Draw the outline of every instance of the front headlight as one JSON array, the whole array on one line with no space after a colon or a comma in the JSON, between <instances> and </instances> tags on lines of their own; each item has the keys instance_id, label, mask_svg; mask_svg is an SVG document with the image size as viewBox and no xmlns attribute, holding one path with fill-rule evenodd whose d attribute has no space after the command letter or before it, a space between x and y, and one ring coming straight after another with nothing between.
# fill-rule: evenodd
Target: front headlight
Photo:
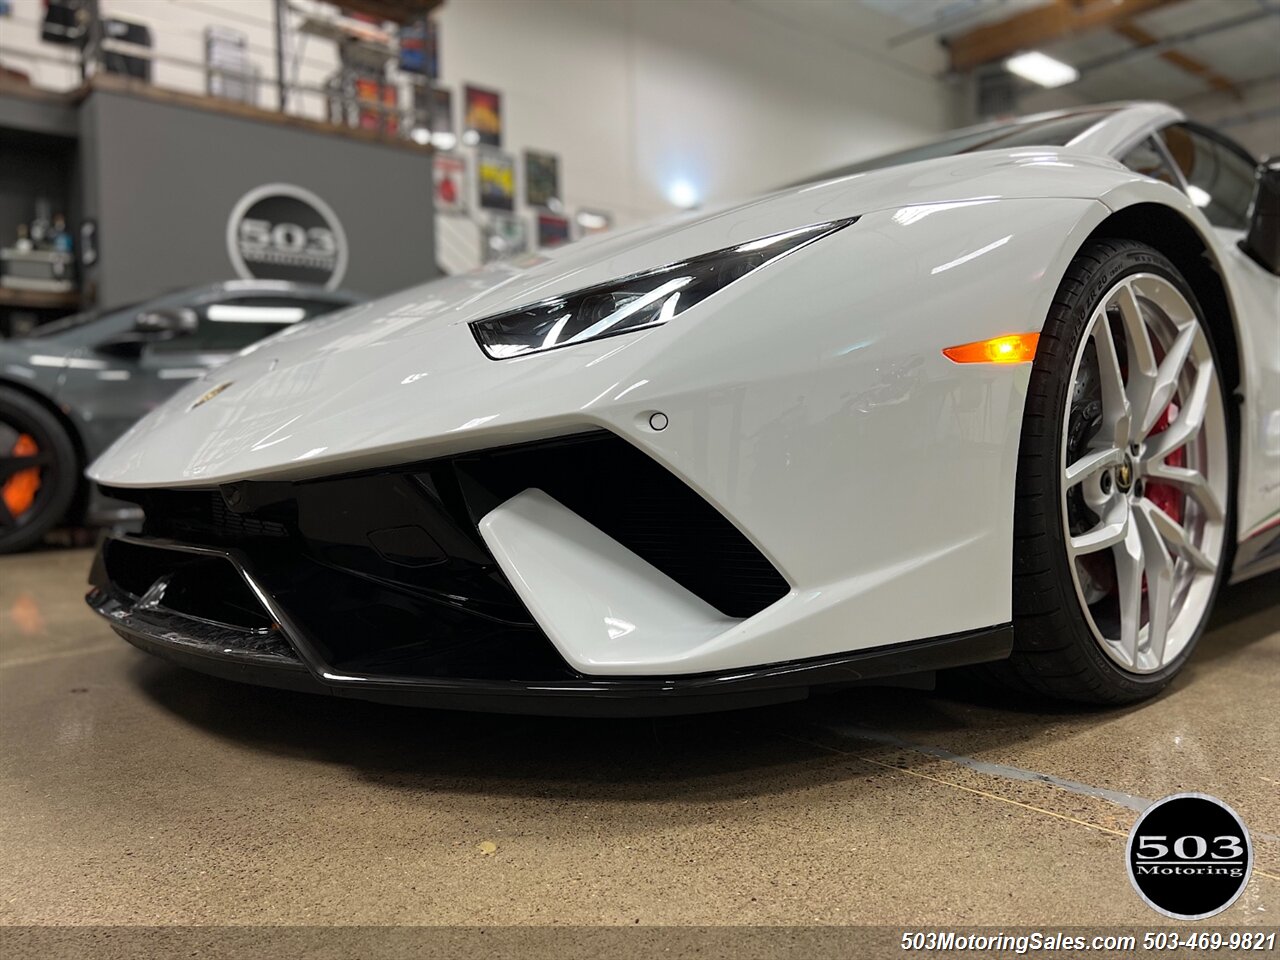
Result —
<instances>
[{"instance_id":1,"label":"front headlight","mask_svg":"<svg viewBox=\"0 0 1280 960\"><path fill-rule=\"evenodd\" d=\"M759 239L517 309L469 324L481 348L491 359L503 359L564 347L661 325L735 281L801 247L853 223L857 217L812 225Z\"/></svg>"}]
</instances>

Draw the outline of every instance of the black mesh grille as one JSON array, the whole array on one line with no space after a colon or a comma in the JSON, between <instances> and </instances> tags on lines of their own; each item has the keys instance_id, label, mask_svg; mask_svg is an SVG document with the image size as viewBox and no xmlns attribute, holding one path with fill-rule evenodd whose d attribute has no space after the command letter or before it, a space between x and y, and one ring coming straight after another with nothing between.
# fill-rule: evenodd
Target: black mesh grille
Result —
<instances>
[{"instance_id":1,"label":"black mesh grille","mask_svg":"<svg viewBox=\"0 0 1280 960\"><path fill-rule=\"evenodd\" d=\"M147 518L148 531L152 535L197 543L227 544L243 540L265 538L287 538L291 528L285 519L274 519L260 514L232 512L218 490L195 491L140 491L136 494L125 494L126 498L140 503Z\"/></svg>"}]
</instances>

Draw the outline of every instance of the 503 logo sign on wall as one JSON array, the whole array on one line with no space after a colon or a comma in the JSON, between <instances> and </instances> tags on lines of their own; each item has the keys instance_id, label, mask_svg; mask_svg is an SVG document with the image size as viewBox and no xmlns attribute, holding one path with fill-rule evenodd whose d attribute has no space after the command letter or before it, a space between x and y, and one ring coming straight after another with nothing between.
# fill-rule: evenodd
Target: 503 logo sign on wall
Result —
<instances>
[{"instance_id":1,"label":"503 logo sign on wall","mask_svg":"<svg viewBox=\"0 0 1280 960\"><path fill-rule=\"evenodd\" d=\"M1186 793L1169 796L1151 805L1141 814L1130 835L1127 850L1128 874L1137 893L1154 909L1167 916L1188 921L1215 916L1231 906L1247 886L1252 867L1253 851L1249 833L1237 812L1216 798L1198 793Z\"/></svg>"},{"instance_id":2,"label":"503 logo sign on wall","mask_svg":"<svg viewBox=\"0 0 1280 960\"><path fill-rule=\"evenodd\" d=\"M341 224L333 210L315 194L297 186L277 183L254 188L237 203L228 221L227 240L229 257L238 275L246 279L274 279L313 284L332 289L340 284L347 268L348 254L347 240Z\"/></svg>"}]
</instances>

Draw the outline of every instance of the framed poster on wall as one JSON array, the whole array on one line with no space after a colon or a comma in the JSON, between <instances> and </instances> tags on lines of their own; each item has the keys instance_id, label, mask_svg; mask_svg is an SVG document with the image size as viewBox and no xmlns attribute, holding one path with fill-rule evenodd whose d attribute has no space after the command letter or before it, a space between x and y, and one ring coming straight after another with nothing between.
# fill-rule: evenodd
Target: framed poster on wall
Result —
<instances>
[{"instance_id":1,"label":"framed poster on wall","mask_svg":"<svg viewBox=\"0 0 1280 960\"><path fill-rule=\"evenodd\" d=\"M537 216L537 245L541 248L548 248L558 246L571 241L569 218L556 214L544 212L539 212Z\"/></svg>"},{"instance_id":2,"label":"framed poster on wall","mask_svg":"<svg viewBox=\"0 0 1280 960\"><path fill-rule=\"evenodd\" d=\"M429 93L430 142L438 150L452 150L456 145L457 139L454 129L454 120L452 91L448 88L439 86L432 86Z\"/></svg>"},{"instance_id":3,"label":"framed poster on wall","mask_svg":"<svg viewBox=\"0 0 1280 960\"><path fill-rule=\"evenodd\" d=\"M464 99L465 105L463 141L466 145L477 146L502 147L501 95L497 92L467 84L464 88Z\"/></svg>"},{"instance_id":4,"label":"framed poster on wall","mask_svg":"<svg viewBox=\"0 0 1280 960\"><path fill-rule=\"evenodd\" d=\"M452 93L449 88L432 85L424 81L414 81L412 88L414 121L411 131L411 139L420 144L429 144L438 150L451 150L456 146L457 140L454 130Z\"/></svg>"},{"instance_id":5,"label":"framed poster on wall","mask_svg":"<svg viewBox=\"0 0 1280 960\"><path fill-rule=\"evenodd\" d=\"M562 207L560 194L558 157L553 154L529 150L524 151L526 203L531 206L558 212Z\"/></svg>"},{"instance_id":6,"label":"framed poster on wall","mask_svg":"<svg viewBox=\"0 0 1280 960\"><path fill-rule=\"evenodd\" d=\"M424 18L400 26L399 45L399 69L404 72L419 75L435 80L439 75L439 26L433 18Z\"/></svg>"},{"instance_id":7,"label":"framed poster on wall","mask_svg":"<svg viewBox=\"0 0 1280 960\"><path fill-rule=\"evenodd\" d=\"M509 212L514 211L515 189L515 165L513 155L493 150L478 151L476 156L478 189L480 206L485 209Z\"/></svg>"},{"instance_id":8,"label":"framed poster on wall","mask_svg":"<svg viewBox=\"0 0 1280 960\"><path fill-rule=\"evenodd\" d=\"M466 184L466 158L458 154L444 153L436 153L433 158L433 174L435 205L435 212L454 215L465 214L468 210Z\"/></svg>"},{"instance_id":9,"label":"framed poster on wall","mask_svg":"<svg viewBox=\"0 0 1280 960\"><path fill-rule=\"evenodd\" d=\"M399 131L400 120L397 114L399 92L397 87L375 76L357 76L354 80L354 98L357 109L357 125L361 130L380 131L394 137Z\"/></svg>"}]
</instances>

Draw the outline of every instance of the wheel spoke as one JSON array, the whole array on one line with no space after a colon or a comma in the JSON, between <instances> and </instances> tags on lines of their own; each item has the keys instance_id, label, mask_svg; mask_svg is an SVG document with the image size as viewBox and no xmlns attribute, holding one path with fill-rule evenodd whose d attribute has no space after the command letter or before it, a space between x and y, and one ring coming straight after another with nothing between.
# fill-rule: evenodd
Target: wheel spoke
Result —
<instances>
[{"instance_id":1,"label":"wheel spoke","mask_svg":"<svg viewBox=\"0 0 1280 960\"><path fill-rule=\"evenodd\" d=\"M1137 667L1139 638L1141 622L1142 584L1144 565L1144 553L1140 535L1132 522L1126 522L1124 536L1114 546L1113 554L1115 562L1119 600L1121 633L1120 644L1133 666Z\"/></svg>"},{"instance_id":2,"label":"wheel spoke","mask_svg":"<svg viewBox=\"0 0 1280 960\"><path fill-rule=\"evenodd\" d=\"M1224 517L1223 507L1217 495L1209 485L1205 476L1196 470L1184 467L1170 465L1161 460L1151 463L1146 470L1146 475L1149 481L1173 485L1195 499L1203 509L1208 520L1219 523Z\"/></svg>"},{"instance_id":3,"label":"wheel spoke","mask_svg":"<svg viewBox=\"0 0 1280 960\"><path fill-rule=\"evenodd\" d=\"M1124 380L1113 334L1105 309L1099 309L1093 321L1093 336L1100 377L1104 416L1107 432L1116 447L1123 448L1127 445L1130 428L1131 409L1125 390Z\"/></svg>"},{"instance_id":4,"label":"wheel spoke","mask_svg":"<svg viewBox=\"0 0 1280 960\"><path fill-rule=\"evenodd\" d=\"M1181 330L1176 339L1160 363L1153 384L1147 407L1139 414L1138 437L1146 437L1169 405L1178 387L1181 372L1197 334L1197 327L1192 324Z\"/></svg>"},{"instance_id":5,"label":"wheel spoke","mask_svg":"<svg viewBox=\"0 0 1280 960\"><path fill-rule=\"evenodd\" d=\"M1065 486L1069 489L1089 478L1100 471L1110 467L1121 465L1124 461L1124 452L1114 448L1106 448L1091 451L1083 456L1065 470Z\"/></svg>"},{"instance_id":6,"label":"wheel spoke","mask_svg":"<svg viewBox=\"0 0 1280 960\"><path fill-rule=\"evenodd\" d=\"M1130 526L1127 508L1124 517L1119 521L1103 523L1087 532L1070 538L1071 551L1075 555L1082 555L1113 547L1125 541Z\"/></svg>"},{"instance_id":7,"label":"wheel spoke","mask_svg":"<svg viewBox=\"0 0 1280 960\"><path fill-rule=\"evenodd\" d=\"M1211 362L1205 361L1198 367L1195 382L1176 420L1166 429L1152 436L1143 453L1143 460L1150 464L1164 459L1193 438L1199 431L1203 423L1213 382L1213 372Z\"/></svg>"},{"instance_id":8,"label":"wheel spoke","mask_svg":"<svg viewBox=\"0 0 1280 960\"><path fill-rule=\"evenodd\" d=\"M1134 289L1130 283L1125 283L1116 290L1113 302L1119 309L1126 335L1128 375L1126 393L1131 413L1129 442L1136 442L1142 437L1138 428L1142 413L1148 409L1153 392L1158 369L1149 331Z\"/></svg>"},{"instance_id":9,"label":"wheel spoke","mask_svg":"<svg viewBox=\"0 0 1280 960\"><path fill-rule=\"evenodd\" d=\"M1208 572L1216 571L1217 564L1192 543L1185 529L1157 505L1148 500L1140 501L1140 506L1156 533L1184 559L1199 569Z\"/></svg>"},{"instance_id":10,"label":"wheel spoke","mask_svg":"<svg viewBox=\"0 0 1280 960\"><path fill-rule=\"evenodd\" d=\"M50 452L41 452L36 454L17 456L0 456L0 480L6 479L14 474L24 470L50 465L54 459Z\"/></svg>"},{"instance_id":11,"label":"wheel spoke","mask_svg":"<svg viewBox=\"0 0 1280 960\"><path fill-rule=\"evenodd\" d=\"M0 529L11 527L15 525L16 521L13 515L10 511L5 501L3 496L0 496Z\"/></svg>"},{"instance_id":12,"label":"wheel spoke","mask_svg":"<svg viewBox=\"0 0 1280 960\"><path fill-rule=\"evenodd\" d=\"M1153 512L1161 512L1149 502L1138 502L1133 515L1133 521L1141 539L1144 557L1143 568L1146 574L1148 621L1148 651L1157 667L1163 663L1172 611L1174 562L1158 531Z\"/></svg>"}]
</instances>

